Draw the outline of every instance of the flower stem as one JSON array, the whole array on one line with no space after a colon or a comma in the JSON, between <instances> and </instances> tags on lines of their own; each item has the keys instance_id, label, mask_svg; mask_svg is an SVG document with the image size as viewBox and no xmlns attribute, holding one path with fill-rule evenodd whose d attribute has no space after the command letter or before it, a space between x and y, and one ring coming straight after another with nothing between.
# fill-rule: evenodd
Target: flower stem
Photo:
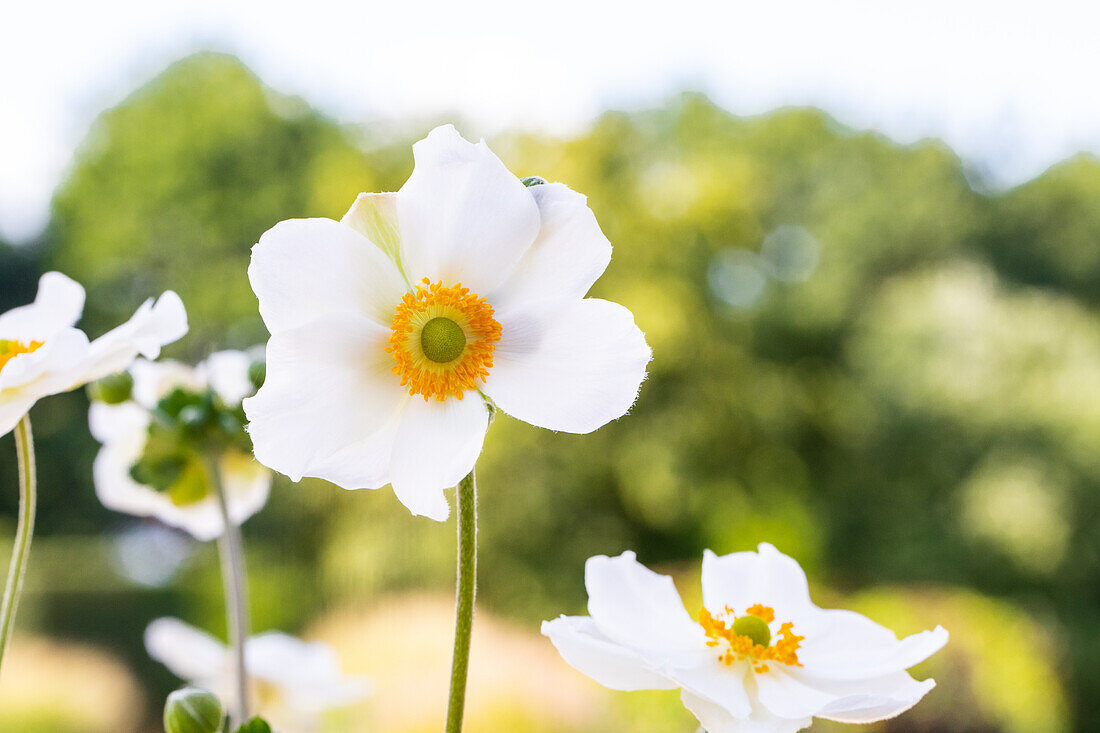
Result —
<instances>
[{"instance_id":1,"label":"flower stem","mask_svg":"<svg viewBox=\"0 0 1100 733\"><path fill-rule=\"evenodd\" d=\"M0 662L11 635L19 599L27 566L36 513L36 471L32 429L28 413L18 423L15 432L20 490L18 525L0 612Z\"/></svg>"},{"instance_id":2,"label":"flower stem","mask_svg":"<svg viewBox=\"0 0 1100 733\"><path fill-rule=\"evenodd\" d=\"M454 649L447 719L445 733L461 733L465 702L476 588L477 540L476 477L473 469L457 486L457 526L458 542L457 565L456 617Z\"/></svg>"},{"instance_id":3,"label":"flower stem","mask_svg":"<svg viewBox=\"0 0 1100 733\"><path fill-rule=\"evenodd\" d=\"M218 539L218 544L223 580L229 642L234 654L234 668L236 684L236 707L231 716L235 721L230 729L243 724L249 719L248 678L245 656L245 644L250 635L246 570L240 529L230 516L227 499L219 463L215 455L209 459L209 472L225 529Z\"/></svg>"}]
</instances>

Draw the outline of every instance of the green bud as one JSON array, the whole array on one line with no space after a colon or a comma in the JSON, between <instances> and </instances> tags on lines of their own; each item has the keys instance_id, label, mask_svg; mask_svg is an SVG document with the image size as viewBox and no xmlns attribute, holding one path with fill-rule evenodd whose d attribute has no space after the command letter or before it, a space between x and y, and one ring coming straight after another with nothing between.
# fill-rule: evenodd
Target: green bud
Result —
<instances>
[{"instance_id":1,"label":"green bud","mask_svg":"<svg viewBox=\"0 0 1100 733\"><path fill-rule=\"evenodd\" d=\"M525 186L530 187L538 185L543 185L547 183L546 180L538 176L530 176L522 179L522 182Z\"/></svg>"},{"instance_id":2,"label":"green bud","mask_svg":"<svg viewBox=\"0 0 1100 733\"><path fill-rule=\"evenodd\" d=\"M224 716L224 709L221 702L217 696L207 691L192 687L186 687L173 692L168 696L164 711L164 726L167 733L218 733L221 729Z\"/></svg>"},{"instance_id":3,"label":"green bud","mask_svg":"<svg viewBox=\"0 0 1100 733\"><path fill-rule=\"evenodd\" d=\"M428 321L421 330L421 348L425 356L432 361L438 363L448 363L458 358L462 353L466 345L466 335L460 326L451 319L444 317L436 317Z\"/></svg>"},{"instance_id":4,"label":"green bud","mask_svg":"<svg viewBox=\"0 0 1100 733\"><path fill-rule=\"evenodd\" d=\"M187 405L182 408L178 415L178 420L182 425L191 430L201 429L208 421L211 415L204 405Z\"/></svg>"},{"instance_id":5,"label":"green bud","mask_svg":"<svg viewBox=\"0 0 1100 733\"><path fill-rule=\"evenodd\" d=\"M266 379L266 361L257 361L250 364L248 371L248 375L249 379L257 391L263 385Z\"/></svg>"},{"instance_id":6,"label":"green bud","mask_svg":"<svg viewBox=\"0 0 1100 733\"><path fill-rule=\"evenodd\" d=\"M186 465L175 482L168 488L168 498L177 506L186 506L200 502L208 496L210 486L207 471L200 460L191 460Z\"/></svg>"},{"instance_id":7,"label":"green bud","mask_svg":"<svg viewBox=\"0 0 1100 733\"><path fill-rule=\"evenodd\" d=\"M771 633L767 624L764 620L757 616L750 614L737 618L733 625L732 630L735 634L748 637L756 644L765 647L769 645L771 637Z\"/></svg>"},{"instance_id":8,"label":"green bud","mask_svg":"<svg viewBox=\"0 0 1100 733\"><path fill-rule=\"evenodd\" d=\"M238 728L237 733L272 733L272 729L268 723L259 717L254 717L246 723Z\"/></svg>"},{"instance_id":9,"label":"green bud","mask_svg":"<svg viewBox=\"0 0 1100 733\"><path fill-rule=\"evenodd\" d=\"M131 398L133 386L133 376L128 372L121 372L101 379L88 386L90 399L112 405L116 405L126 402Z\"/></svg>"}]
</instances>

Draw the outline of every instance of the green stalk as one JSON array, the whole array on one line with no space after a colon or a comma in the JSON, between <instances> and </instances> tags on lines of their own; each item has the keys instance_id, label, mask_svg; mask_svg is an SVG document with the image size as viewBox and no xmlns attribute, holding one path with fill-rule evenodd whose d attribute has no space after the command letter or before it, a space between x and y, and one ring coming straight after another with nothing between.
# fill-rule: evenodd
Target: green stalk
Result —
<instances>
[{"instance_id":1,"label":"green stalk","mask_svg":"<svg viewBox=\"0 0 1100 733\"><path fill-rule=\"evenodd\" d=\"M234 668L237 691L237 704L231 715L233 722L231 731L248 721L250 716L248 677L245 655L245 645L250 635L249 624L247 581L242 540L240 530L230 517L228 503L217 456L209 458L209 473L224 524L224 531L218 539L218 544L223 580L229 642L234 654Z\"/></svg>"},{"instance_id":2,"label":"green stalk","mask_svg":"<svg viewBox=\"0 0 1100 733\"><path fill-rule=\"evenodd\" d=\"M26 572L36 513L36 471L32 429L28 412L21 420L15 430L20 492L18 525L0 612L0 663L12 633L18 602Z\"/></svg>"},{"instance_id":3,"label":"green stalk","mask_svg":"<svg viewBox=\"0 0 1100 733\"><path fill-rule=\"evenodd\" d=\"M454 648L447 719L445 733L461 733L465 702L476 588L476 536L477 532L476 487L475 471L472 470L457 486L457 525L458 541L457 564L456 617Z\"/></svg>"}]
</instances>

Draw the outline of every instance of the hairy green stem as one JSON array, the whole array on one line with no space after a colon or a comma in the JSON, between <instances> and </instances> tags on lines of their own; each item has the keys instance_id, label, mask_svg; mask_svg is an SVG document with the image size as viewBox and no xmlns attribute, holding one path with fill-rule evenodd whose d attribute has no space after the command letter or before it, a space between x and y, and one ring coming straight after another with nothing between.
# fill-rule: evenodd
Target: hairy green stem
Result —
<instances>
[{"instance_id":1,"label":"hairy green stem","mask_svg":"<svg viewBox=\"0 0 1100 733\"><path fill-rule=\"evenodd\" d=\"M18 525L0 612L0 664L12 633L18 603L27 566L36 513L36 471L32 429L28 413L18 423L15 432L20 490Z\"/></svg>"},{"instance_id":2,"label":"hairy green stem","mask_svg":"<svg viewBox=\"0 0 1100 733\"><path fill-rule=\"evenodd\" d=\"M455 640L445 733L460 733L464 712L476 589L477 539L476 479L474 469L457 486L457 526L458 542Z\"/></svg>"},{"instance_id":3,"label":"hairy green stem","mask_svg":"<svg viewBox=\"0 0 1100 733\"><path fill-rule=\"evenodd\" d=\"M214 456L209 459L209 473L224 525L224 531L218 539L219 554L223 580L229 642L234 654L234 669L237 692L235 709L231 711L232 729L247 722L250 714L248 677L245 655L245 646L250 634L247 582L242 540L239 527L231 518L218 458Z\"/></svg>"}]
</instances>

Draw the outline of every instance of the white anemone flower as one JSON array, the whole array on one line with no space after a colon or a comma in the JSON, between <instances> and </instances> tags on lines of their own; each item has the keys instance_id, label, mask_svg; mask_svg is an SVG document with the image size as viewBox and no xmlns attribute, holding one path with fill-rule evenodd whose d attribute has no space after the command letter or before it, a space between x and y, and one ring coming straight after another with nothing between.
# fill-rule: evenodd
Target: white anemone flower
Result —
<instances>
[{"instance_id":1,"label":"white anemone flower","mask_svg":"<svg viewBox=\"0 0 1100 733\"><path fill-rule=\"evenodd\" d=\"M279 632L268 632L250 637L245 646L245 659L251 686L250 694L257 713L281 733L309 733L317 729L325 713L357 703L370 693L370 686L364 678L343 675L337 656L331 647L321 642L307 642ZM161 618L152 622L145 631L145 647L153 659L163 664L177 677L216 694L229 710L236 709L235 665L232 651L215 638L175 618Z\"/></svg>"},{"instance_id":2,"label":"white anemone flower","mask_svg":"<svg viewBox=\"0 0 1100 733\"><path fill-rule=\"evenodd\" d=\"M92 435L103 444L93 464L94 482L98 498L109 509L138 516L153 517L171 526L182 529L201 541L214 540L224 532L224 523L216 496L212 491L182 500L170 491L161 491L139 483L132 476L131 469L145 451L154 409L162 398L178 388L199 392L211 389L229 407L237 406L255 390L249 376L251 357L242 351L223 351L212 354L196 367L173 361L153 362L139 359L132 367L133 384L132 401L114 405L94 401L88 414ZM218 461L230 519L239 525L261 509L267 501L273 474L243 450L225 450Z\"/></svg>"},{"instance_id":3,"label":"white anemone flower","mask_svg":"<svg viewBox=\"0 0 1100 733\"><path fill-rule=\"evenodd\" d=\"M179 339L187 332L187 319L183 304L174 292L168 290L155 301L151 299L142 304L131 319L93 341L74 326L82 314L85 295L82 286L59 272L48 272L41 277L35 302L0 314L0 437L10 432L38 400L47 396L72 390L90 382L126 369L138 355L156 359L162 347Z\"/></svg>"},{"instance_id":4,"label":"white anemone flower","mask_svg":"<svg viewBox=\"0 0 1100 733\"><path fill-rule=\"evenodd\" d=\"M323 478L351 490L389 485L412 513L443 521L450 511L443 492L473 470L490 420L486 402L536 427L586 434L625 414L635 401L651 353L629 310L612 302L584 296L610 262L611 249L584 197L562 184L516 178L484 143L471 144L446 125L413 146L414 172L397 193L361 194L342 220L302 219L281 222L264 234L253 250L249 276L269 332L267 381L256 396L244 401L258 460L297 481L306 476Z\"/></svg>"},{"instance_id":5,"label":"white anemone flower","mask_svg":"<svg viewBox=\"0 0 1100 733\"><path fill-rule=\"evenodd\" d=\"M607 687L619 690L680 689L682 701L708 733L788 733L808 727L814 717L849 723L867 723L893 717L912 707L935 685L933 680L916 681L905 671L940 649L949 638L942 626L899 640L893 632L852 611L820 609L811 602L806 577L796 561L763 543L757 552L741 552L719 557L708 551L702 565L703 607L695 621L686 611L670 577L656 574L637 562L631 551L614 558L599 556L588 559L585 576L590 616L561 618L543 623L542 633L549 637L567 663Z\"/></svg>"}]
</instances>

